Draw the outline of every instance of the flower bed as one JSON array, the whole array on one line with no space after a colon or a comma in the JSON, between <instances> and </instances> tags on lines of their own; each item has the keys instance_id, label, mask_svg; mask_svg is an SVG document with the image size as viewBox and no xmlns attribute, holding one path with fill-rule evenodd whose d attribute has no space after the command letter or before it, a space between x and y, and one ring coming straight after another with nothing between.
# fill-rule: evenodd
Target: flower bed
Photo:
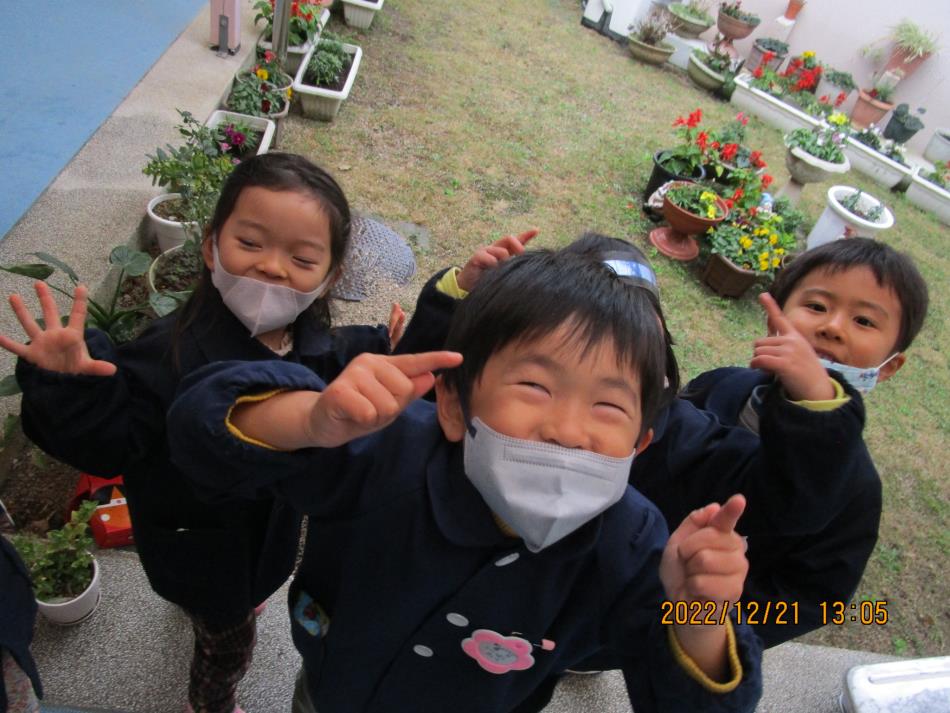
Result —
<instances>
[{"instance_id":1,"label":"flower bed","mask_svg":"<svg viewBox=\"0 0 950 713\"><path fill-rule=\"evenodd\" d=\"M754 115L771 125L785 132L791 131L797 128L811 128L818 125L819 121L800 110L763 91L754 88L749 85L749 74L735 78L735 90L730 101L744 111Z\"/></svg>"}]
</instances>

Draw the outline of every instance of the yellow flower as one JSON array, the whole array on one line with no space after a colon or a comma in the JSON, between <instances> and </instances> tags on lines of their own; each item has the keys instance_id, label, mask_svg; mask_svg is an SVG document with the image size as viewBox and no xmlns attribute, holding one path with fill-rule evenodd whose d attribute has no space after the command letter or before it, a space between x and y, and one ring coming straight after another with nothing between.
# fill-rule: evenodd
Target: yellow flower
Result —
<instances>
[{"instance_id":1,"label":"yellow flower","mask_svg":"<svg viewBox=\"0 0 950 713\"><path fill-rule=\"evenodd\" d=\"M768 261L761 261L759 267L761 271L767 271L768 269Z\"/></svg>"},{"instance_id":2,"label":"yellow flower","mask_svg":"<svg viewBox=\"0 0 950 713\"><path fill-rule=\"evenodd\" d=\"M781 259L779 258L773 258L772 263L772 267L777 267L781 264Z\"/></svg>"},{"instance_id":3,"label":"yellow flower","mask_svg":"<svg viewBox=\"0 0 950 713\"><path fill-rule=\"evenodd\" d=\"M255 73L257 77L263 81L265 81L269 78L269 74L267 70L263 68L258 68Z\"/></svg>"},{"instance_id":4,"label":"yellow flower","mask_svg":"<svg viewBox=\"0 0 950 713\"><path fill-rule=\"evenodd\" d=\"M769 237L769 242L772 246L776 244L778 240L778 236L774 233L772 233Z\"/></svg>"},{"instance_id":5,"label":"yellow flower","mask_svg":"<svg viewBox=\"0 0 950 713\"><path fill-rule=\"evenodd\" d=\"M841 126L845 125L849 121L848 117L844 114L840 112L836 112L829 115L828 120L829 123L837 126Z\"/></svg>"},{"instance_id":6,"label":"yellow flower","mask_svg":"<svg viewBox=\"0 0 950 713\"><path fill-rule=\"evenodd\" d=\"M709 191L703 191L700 195L700 200L706 202L711 202L715 203L716 199L716 195Z\"/></svg>"},{"instance_id":7,"label":"yellow flower","mask_svg":"<svg viewBox=\"0 0 950 713\"><path fill-rule=\"evenodd\" d=\"M775 249L774 253L777 255L782 255L785 253L785 249L780 247Z\"/></svg>"},{"instance_id":8,"label":"yellow flower","mask_svg":"<svg viewBox=\"0 0 950 713\"><path fill-rule=\"evenodd\" d=\"M804 59L810 59L815 57L816 53L813 51L806 51L802 53L803 60Z\"/></svg>"},{"instance_id":9,"label":"yellow flower","mask_svg":"<svg viewBox=\"0 0 950 713\"><path fill-rule=\"evenodd\" d=\"M707 212L706 214L708 218L712 219L716 217L716 207L715 205L711 205L707 207Z\"/></svg>"},{"instance_id":10,"label":"yellow flower","mask_svg":"<svg viewBox=\"0 0 950 713\"><path fill-rule=\"evenodd\" d=\"M288 99L291 99L293 94L292 89L293 88L288 87L286 94Z\"/></svg>"},{"instance_id":11,"label":"yellow flower","mask_svg":"<svg viewBox=\"0 0 950 713\"><path fill-rule=\"evenodd\" d=\"M759 259L765 261L763 260L767 260L769 256L769 252L768 251L764 251L759 255Z\"/></svg>"},{"instance_id":12,"label":"yellow flower","mask_svg":"<svg viewBox=\"0 0 950 713\"><path fill-rule=\"evenodd\" d=\"M739 242L742 248L747 249L752 246L752 240L747 237L742 237Z\"/></svg>"}]
</instances>

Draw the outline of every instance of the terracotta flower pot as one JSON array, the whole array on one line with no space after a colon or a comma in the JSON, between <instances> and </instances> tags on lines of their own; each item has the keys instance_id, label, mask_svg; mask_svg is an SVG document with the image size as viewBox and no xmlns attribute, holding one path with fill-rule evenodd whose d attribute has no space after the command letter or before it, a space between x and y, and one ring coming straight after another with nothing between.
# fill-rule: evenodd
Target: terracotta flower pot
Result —
<instances>
[{"instance_id":1,"label":"terracotta flower pot","mask_svg":"<svg viewBox=\"0 0 950 713\"><path fill-rule=\"evenodd\" d=\"M906 79L930 56L930 52L913 58L912 59L906 50L895 46L892 51L883 71L886 72L899 69L902 73L901 78Z\"/></svg>"},{"instance_id":2,"label":"terracotta flower pot","mask_svg":"<svg viewBox=\"0 0 950 713\"><path fill-rule=\"evenodd\" d=\"M675 47L668 43L662 42L658 45L651 45L631 37L628 46L633 57L645 63L658 66L664 64L675 51Z\"/></svg>"},{"instance_id":3,"label":"terracotta flower pot","mask_svg":"<svg viewBox=\"0 0 950 713\"><path fill-rule=\"evenodd\" d=\"M875 124L879 122L887 112L893 108L893 104L877 100L864 90L859 90L859 95L851 114L851 120L852 126L860 129L865 128L871 124Z\"/></svg>"},{"instance_id":4,"label":"terracotta flower pot","mask_svg":"<svg viewBox=\"0 0 950 713\"><path fill-rule=\"evenodd\" d=\"M757 276L755 272L739 267L723 256L713 252L710 256L703 273L703 280L713 291L722 296L733 297L740 297L755 283Z\"/></svg>"},{"instance_id":5,"label":"terracotta flower pot","mask_svg":"<svg viewBox=\"0 0 950 713\"><path fill-rule=\"evenodd\" d=\"M730 40L742 39L746 37L754 31L758 24L749 24L720 11L717 20L717 25L720 32L726 39Z\"/></svg>"},{"instance_id":6,"label":"terracotta flower pot","mask_svg":"<svg viewBox=\"0 0 950 713\"><path fill-rule=\"evenodd\" d=\"M795 20L801 10L806 3L806 0L789 0L787 7L784 13L784 17L789 20Z\"/></svg>"},{"instance_id":7,"label":"terracotta flower pot","mask_svg":"<svg viewBox=\"0 0 950 713\"><path fill-rule=\"evenodd\" d=\"M729 210L722 198L716 198L721 214L719 218L706 218L689 212L671 202L667 193L664 197L663 213L670 226L666 228L658 228L651 231L649 235L650 242L661 252L668 257L683 261L692 260L698 255L699 249L698 243L691 235L704 232L721 222L728 216ZM676 185L686 184L690 182L682 182Z\"/></svg>"}]
</instances>

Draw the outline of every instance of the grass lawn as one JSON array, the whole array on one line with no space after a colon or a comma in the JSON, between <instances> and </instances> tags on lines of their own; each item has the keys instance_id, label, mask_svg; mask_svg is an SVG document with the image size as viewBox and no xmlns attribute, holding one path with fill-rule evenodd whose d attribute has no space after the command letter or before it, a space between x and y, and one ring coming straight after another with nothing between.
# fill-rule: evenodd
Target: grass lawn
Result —
<instances>
[{"instance_id":1,"label":"grass lawn","mask_svg":"<svg viewBox=\"0 0 950 713\"><path fill-rule=\"evenodd\" d=\"M752 294L737 301L717 297L701 284L695 266L675 263L654 252L645 239L650 224L639 211L639 195L651 171L650 153L671 143L675 117L702 107L705 125L719 126L736 114L731 106L692 86L684 73L637 64L623 47L581 26L577 0L456 0L452 3L420 0L388 0L368 34L350 33L366 54L357 80L335 123L325 124L289 117L282 148L310 156L337 175L355 207L393 221L412 221L432 231L431 245L419 254L419 280L446 264L461 264L476 246L535 225L542 230L537 245L562 246L587 228L635 241L652 254L685 380L713 367L748 363L752 340L763 333L763 317ZM887 599L891 618L887 626L833 626L806 637L809 642L907 655L950 653L950 609L947 580L950 569L950 485L944 471L950 425L950 332L947 325L950 233L936 219L853 172L845 180L884 199L895 213L896 225L880 237L913 255L931 288L931 311L902 371L870 396L866 437L884 483L885 504L880 540L855 598ZM763 151L778 188L788 180L780 132L752 119L746 143ZM808 185L800 207L815 221L823 208L826 185Z\"/></svg>"}]
</instances>

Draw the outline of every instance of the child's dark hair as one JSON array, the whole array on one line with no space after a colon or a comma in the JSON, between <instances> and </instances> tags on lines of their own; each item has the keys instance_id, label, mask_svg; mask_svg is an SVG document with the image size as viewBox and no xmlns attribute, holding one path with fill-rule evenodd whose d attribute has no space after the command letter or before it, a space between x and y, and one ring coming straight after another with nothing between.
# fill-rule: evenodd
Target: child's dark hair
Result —
<instances>
[{"instance_id":1,"label":"child's dark hair","mask_svg":"<svg viewBox=\"0 0 950 713\"><path fill-rule=\"evenodd\" d=\"M785 302L801 280L816 270L821 269L834 273L864 266L872 271L879 286L892 290L896 295L901 306L901 324L894 350L901 352L908 348L922 327L928 307L929 300L927 284L910 257L895 250L885 243L867 238L855 237L833 241L807 251L798 256L780 272L769 291L780 307L784 307Z\"/></svg>"},{"instance_id":2,"label":"child's dark hair","mask_svg":"<svg viewBox=\"0 0 950 713\"><path fill-rule=\"evenodd\" d=\"M640 377L641 435L650 428L657 413L665 403L664 378L666 363L663 331L646 290L631 289L607 266L591 257L562 250L556 251L529 251L509 260L485 276L455 311L444 348L461 352L466 360L461 366L444 374L445 384L458 393L462 404L467 409L472 387L479 378L489 358L510 344L542 338L566 324L571 330L570 339L579 341L586 351L610 339L616 351L618 363L631 366Z\"/></svg>"},{"instance_id":3,"label":"child's dark hair","mask_svg":"<svg viewBox=\"0 0 950 713\"><path fill-rule=\"evenodd\" d=\"M649 295L650 301L662 325L666 347L666 369L667 387L671 394L679 393L680 379L677 361L673 349L674 342L668 330L660 302L658 288L655 274L646 255L638 248L627 241L591 231L587 231L562 250L566 252L586 255L610 265L615 261L628 261L642 268L632 275L620 274L621 280L632 287L641 289Z\"/></svg>"},{"instance_id":4,"label":"child's dark hair","mask_svg":"<svg viewBox=\"0 0 950 713\"><path fill-rule=\"evenodd\" d=\"M351 215L349 205L341 187L329 173L302 156L286 153L266 153L242 161L234 170L224 184L211 221L206 230L205 241L219 233L232 213L243 189L259 187L275 191L291 191L309 195L318 202L328 217L330 233L331 270L340 268L349 241L351 230ZM212 284L210 270L203 266L196 288L183 308L173 336L173 345L177 346L180 335L193 321L210 294L216 289ZM310 308L320 325L328 328L330 324L330 312L326 297L316 300Z\"/></svg>"}]
</instances>

